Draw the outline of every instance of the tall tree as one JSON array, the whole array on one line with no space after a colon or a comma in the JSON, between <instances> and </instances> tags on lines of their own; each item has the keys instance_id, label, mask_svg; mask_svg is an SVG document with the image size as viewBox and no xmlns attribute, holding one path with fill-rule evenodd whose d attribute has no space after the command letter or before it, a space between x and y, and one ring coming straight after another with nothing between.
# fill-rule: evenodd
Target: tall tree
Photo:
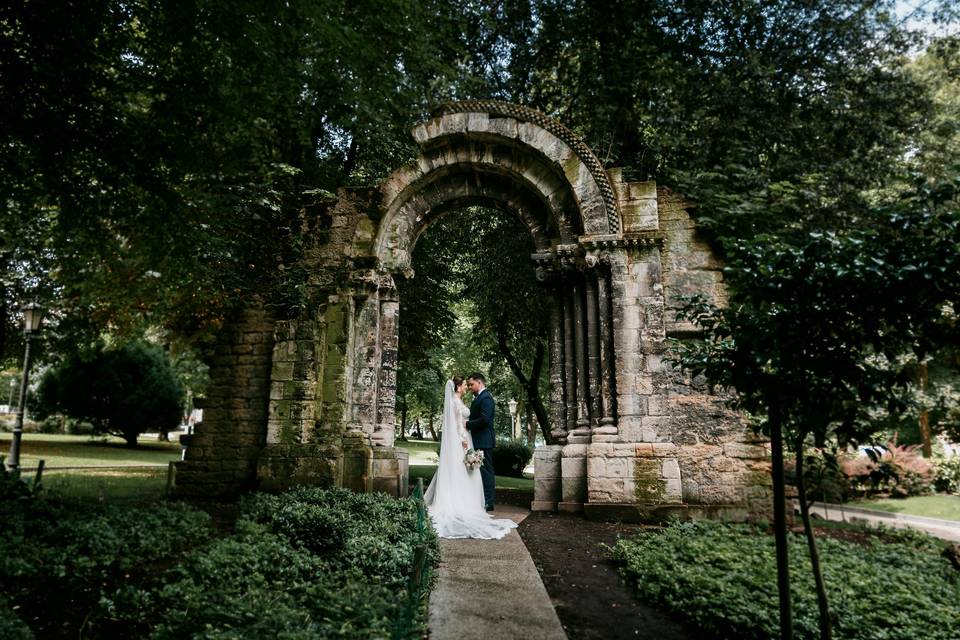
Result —
<instances>
[{"instance_id":1,"label":"tall tree","mask_svg":"<svg viewBox=\"0 0 960 640\"><path fill-rule=\"evenodd\" d=\"M460 16L451 2L292 2L270 7L258 2L157 3L108 0L63 3L43 1L7 4L0 11L0 98L8 109L0 130L0 195L4 196L3 238L17 247L33 246L20 221L39 208L54 212L43 243L54 262L44 275L59 288L59 303L72 321L122 330L148 319L187 334L218 325L228 308L254 297L285 308L297 306L302 274L296 273L300 209L314 194L347 184L372 182L410 155L407 126L433 102L446 96L461 42Z\"/></svg>"},{"instance_id":2,"label":"tall tree","mask_svg":"<svg viewBox=\"0 0 960 640\"><path fill-rule=\"evenodd\" d=\"M866 442L878 429L867 413L878 405L894 415L906 410L905 391L915 378L904 356L923 359L939 346L960 340L952 306L960 297L960 201L957 181L931 189L922 183L898 202L871 209L871 229L852 229L843 233L813 232L789 242L768 236L741 241L725 272L732 282L729 305L721 309L699 301L688 306L684 314L704 330L705 341L676 344L681 364L734 393L737 406L762 418L763 430L771 438L774 449L778 551L786 560L781 466L777 463L783 436L795 453L801 507L820 605L821 638L830 638L831 626L827 596L820 570L804 485L805 446L823 447L829 440L841 446ZM789 589L785 563L780 562L783 637L790 636Z\"/></svg>"}]
</instances>

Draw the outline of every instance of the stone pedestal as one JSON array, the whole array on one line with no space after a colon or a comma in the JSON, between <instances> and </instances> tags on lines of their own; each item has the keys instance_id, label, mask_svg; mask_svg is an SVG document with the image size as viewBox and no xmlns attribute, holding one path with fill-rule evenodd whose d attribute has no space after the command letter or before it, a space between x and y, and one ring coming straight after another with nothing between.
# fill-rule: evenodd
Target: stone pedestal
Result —
<instances>
[{"instance_id":1,"label":"stone pedestal","mask_svg":"<svg viewBox=\"0 0 960 640\"><path fill-rule=\"evenodd\" d=\"M371 465L372 476L370 483L372 491L380 491L396 497L400 497L408 495L409 454L405 450L392 447L376 447L372 448Z\"/></svg>"},{"instance_id":2,"label":"stone pedestal","mask_svg":"<svg viewBox=\"0 0 960 640\"><path fill-rule=\"evenodd\" d=\"M580 512L587 497L587 474L586 455L587 445L581 444L569 444L563 448L561 463L561 502L557 504L558 511L571 512Z\"/></svg>"},{"instance_id":3,"label":"stone pedestal","mask_svg":"<svg viewBox=\"0 0 960 640\"><path fill-rule=\"evenodd\" d=\"M562 447L558 445L539 447L534 453L534 499L531 505L531 511L555 511L561 498L561 469Z\"/></svg>"},{"instance_id":4,"label":"stone pedestal","mask_svg":"<svg viewBox=\"0 0 960 640\"><path fill-rule=\"evenodd\" d=\"M297 485L323 486L325 487L336 486L341 472L340 464L341 448L331 445L316 445L304 444L288 445L274 444L265 446L257 460L257 469L258 489L265 491L282 491Z\"/></svg>"}]
</instances>

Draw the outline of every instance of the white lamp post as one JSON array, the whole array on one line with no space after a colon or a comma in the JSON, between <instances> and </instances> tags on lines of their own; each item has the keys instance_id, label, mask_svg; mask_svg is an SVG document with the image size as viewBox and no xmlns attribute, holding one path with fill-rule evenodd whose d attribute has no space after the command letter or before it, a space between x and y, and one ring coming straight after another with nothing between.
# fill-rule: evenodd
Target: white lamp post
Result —
<instances>
[{"instance_id":1,"label":"white lamp post","mask_svg":"<svg viewBox=\"0 0 960 640\"><path fill-rule=\"evenodd\" d=\"M24 362L15 425L13 430L9 456L6 462L6 468L15 473L19 473L20 461L20 444L22 435L31 355L30 350L32 338L39 330L43 316L43 308L34 303L29 303L22 308L24 319L25 351Z\"/></svg>"},{"instance_id":2,"label":"white lamp post","mask_svg":"<svg viewBox=\"0 0 960 640\"><path fill-rule=\"evenodd\" d=\"M511 399L508 403L510 413L511 417L511 433L513 438L518 438L517 419L517 402L515 399Z\"/></svg>"}]
</instances>

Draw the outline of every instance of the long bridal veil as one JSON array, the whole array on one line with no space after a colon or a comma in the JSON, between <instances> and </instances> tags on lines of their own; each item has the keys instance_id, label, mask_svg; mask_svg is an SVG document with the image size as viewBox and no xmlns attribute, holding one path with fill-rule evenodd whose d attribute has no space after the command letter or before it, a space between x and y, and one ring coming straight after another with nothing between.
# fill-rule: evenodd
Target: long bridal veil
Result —
<instances>
[{"instance_id":1,"label":"long bridal veil","mask_svg":"<svg viewBox=\"0 0 960 640\"><path fill-rule=\"evenodd\" d=\"M461 443L461 432L467 437L469 447L470 439L463 426L467 411L460 398L456 395L453 380L448 380L445 387L441 442L438 468L424 496L425 502L439 536L447 538L472 538L495 539L500 538L517 525L509 519L494 519L484 510L484 498L479 469L467 470L463 460L465 451Z\"/></svg>"}]
</instances>

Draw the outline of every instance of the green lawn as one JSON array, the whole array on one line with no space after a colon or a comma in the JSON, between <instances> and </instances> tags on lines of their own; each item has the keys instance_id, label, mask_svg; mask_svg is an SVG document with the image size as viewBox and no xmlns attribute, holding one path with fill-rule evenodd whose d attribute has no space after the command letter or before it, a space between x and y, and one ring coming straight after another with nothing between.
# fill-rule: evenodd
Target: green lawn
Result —
<instances>
[{"instance_id":1,"label":"green lawn","mask_svg":"<svg viewBox=\"0 0 960 640\"><path fill-rule=\"evenodd\" d=\"M84 500L92 499L113 501L117 500L153 502L164 497L166 486L167 469L163 468L149 469L90 470L71 472L45 472L42 481L44 489L68 497Z\"/></svg>"},{"instance_id":2,"label":"green lawn","mask_svg":"<svg viewBox=\"0 0 960 640\"><path fill-rule=\"evenodd\" d=\"M410 439L403 441L395 441L395 446L408 452L410 457L409 462L410 466L419 465L431 465L434 467L438 464L439 447L439 443L432 440L414 440Z\"/></svg>"},{"instance_id":3,"label":"green lawn","mask_svg":"<svg viewBox=\"0 0 960 640\"><path fill-rule=\"evenodd\" d=\"M79 436L24 433L21 442L21 467L26 470L36 467L38 459L45 459L45 468L89 466L133 466L153 464L166 464L171 460L180 460L180 445L176 442L165 443L159 442L154 438L140 440L140 445L136 448L128 448L120 438L92 439L88 436ZM0 436L0 453L6 456L9 450L11 434L3 432Z\"/></svg>"},{"instance_id":4,"label":"green lawn","mask_svg":"<svg viewBox=\"0 0 960 640\"><path fill-rule=\"evenodd\" d=\"M523 489L532 491L534 487L533 477L516 478L504 476L496 476L496 486L499 488ZM436 465L411 465L409 475L411 486L416 482L417 478L423 478L425 489L436 471Z\"/></svg>"},{"instance_id":5,"label":"green lawn","mask_svg":"<svg viewBox=\"0 0 960 640\"><path fill-rule=\"evenodd\" d=\"M960 496L952 495L933 495L929 496L919 496L902 499L888 499L864 500L847 503L847 506L866 509L871 509L888 512L950 520L960 521Z\"/></svg>"},{"instance_id":6,"label":"green lawn","mask_svg":"<svg viewBox=\"0 0 960 640\"><path fill-rule=\"evenodd\" d=\"M411 440L401 441L395 441L395 446L409 452L410 476L411 487L418 478L423 478L426 487L436 471L438 460L439 443L431 440ZM496 486L506 488L533 490L533 474L525 474L525 478L515 478L503 476L496 476Z\"/></svg>"}]
</instances>

